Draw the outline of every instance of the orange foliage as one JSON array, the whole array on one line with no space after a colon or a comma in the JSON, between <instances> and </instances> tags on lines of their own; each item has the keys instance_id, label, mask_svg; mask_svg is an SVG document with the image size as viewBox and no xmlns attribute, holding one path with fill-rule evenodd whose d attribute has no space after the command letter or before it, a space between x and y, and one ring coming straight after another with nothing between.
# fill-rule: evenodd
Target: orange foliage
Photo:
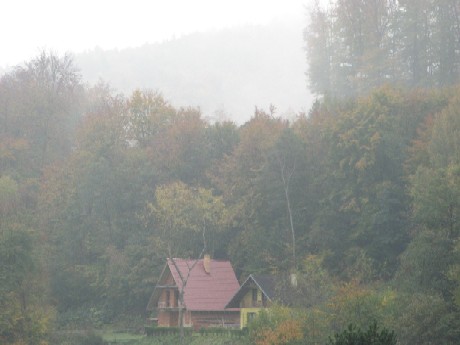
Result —
<instances>
[{"instance_id":1,"label":"orange foliage","mask_svg":"<svg viewBox=\"0 0 460 345\"><path fill-rule=\"evenodd\" d=\"M350 301L362 299L371 293L365 287L361 286L357 280L352 280L351 282L345 283L337 288L337 293L331 300L330 305L338 307L343 306L350 302Z\"/></svg>"},{"instance_id":2,"label":"orange foliage","mask_svg":"<svg viewBox=\"0 0 460 345\"><path fill-rule=\"evenodd\" d=\"M300 321L296 320L286 320L277 325L275 329L270 329L266 328L261 331L256 342L257 345L283 345L290 344L293 342L299 341L303 338L303 334Z\"/></svg>"}]
</instances>

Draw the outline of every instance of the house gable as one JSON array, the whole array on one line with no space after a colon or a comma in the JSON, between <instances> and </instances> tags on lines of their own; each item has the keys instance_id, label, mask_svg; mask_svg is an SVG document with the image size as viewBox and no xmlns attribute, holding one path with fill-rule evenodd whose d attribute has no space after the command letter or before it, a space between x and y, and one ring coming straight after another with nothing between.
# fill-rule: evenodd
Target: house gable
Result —
<instances>
[{"instance_id":1,"label":"house gable","mask_svg":"<svg viewBox=\"0 0 460 345\"><path fill-rule=\"evenodd\" d=\"M250 275L242 285L235 295L231 299L227 304L225 308L259 308L268 306L272 301L274 297L275 287L275 278L272 276L260 276Z\"/></svg>"},{"instance_id":2,"label":"house gable","mask_svg":"<svg viewBox=\"0 0 460 345\"><path fill-rule=\"evenodd\" d=\"M240 308L240 328L244 328L247 327L249 322L259 313L261 309L269 307L271 305L275 295L276 278L274 276L250 275L242 285L226 306L228 308Z\"/></svg>"},{"instance_id":3,"label":"house gable","mask_svg":"<svg viewBox=\"0 0 460 345\"><path fill-rule=\"evenodd\" d=\"M164 302L164 303L168 304L168 301L172 306L173 302L171 300L171 291L178 291L178 287L171 273L171 271L168 265L165 265L161 274L158 282L154 289L154 290L149 300L147 307L147 311L152 311L163 305L159 304ZM174 295L177 294L173 292Z\"/></svg>"}]
</instances>

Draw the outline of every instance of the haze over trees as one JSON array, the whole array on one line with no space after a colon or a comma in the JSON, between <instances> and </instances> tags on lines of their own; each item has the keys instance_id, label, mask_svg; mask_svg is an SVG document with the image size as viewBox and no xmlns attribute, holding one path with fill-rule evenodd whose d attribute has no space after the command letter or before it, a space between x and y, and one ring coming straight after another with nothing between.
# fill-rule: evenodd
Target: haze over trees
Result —
<instances>
[{"instance_id":1,"label":"haze over trees","mask_svg":"<svg viewBox=\"0 0 460 345\"><path fill-rule=\"evenodd\" d=\"M0 77L0 339L1 344L60 344L55 330L74 330L122 321L123 325L142 325L146 304L171 248L177 256L196 256L202 252L204 231L207 251L215 258L229 258L242 280L250 273L297 273L298 285L292 292L292 301L298 308L275 307L270 317L263 315L252 324L246 341L256 344L284 344L301 340L303 344L326 344L330 336L340 333L350 325L378 333L374 325L394 331L399 344L458 344L460 337L460 223L460 93L457 49L448 58L434 48L419 50L431 54L430 62L415 72L413 42L406 28L419 22L409 16L430 16L430 46L439 47L445 39L458 45L456 16L444 22L435 15L458 13L458 3L432 0L422 11L417 2L379 1L383 39L395 32L386 13L397 12L399 36L396 53L399 71L387 79L381 70L391 61L384 53L371 54L372 49L386 46L355 34L373 32L366 29L371 1L341 1L327 10L316 8L307 34L309 75L313 90L321 96L307 114L301 113L289 121L281 117L276 107L257 108L250 120L240 126L230 121L208 121L197 107L175 106L158 91L138 89L124 95L102 82L87 86L71 57L44 53ZM324 49L336 48L322 74L318 65ZM335 74L341 63L354 61L347 75ZM361 32L345 19L362 15ZM380 57L383 62L364 62L364 56ZM394 343L393 334L382 331L379 335ZM361 41L359 53L350 48ZM424 71L416 83L414 75ZM327 34L327 42L319 34Z\"/></svg>"},{"instance_id":2,"label":"haze over trees","mask_svg":"<svg viewBox=\"0 0 460 345\"><path fill-rule=\"evenodd\" d=\"M310 86L315 93L344 97L367 94L369 90L385 84L389 84L412 88L437 88L459 83L460 69L460 6L458 1L419 0L384 0L380 1L366 0L361 1L347 0L340 0L332 2L328 9L317 5L310 15L311 22L305 32L308 53Z\"/></svg>"},{"instance_id":3,"label":"haze over trees","mask_svg":"<svg viewBox=\"0 0 460 345\"><path fill-rule=\"evenodd\" d=\"M199 106L204 117L219 121L232 120L239 124L249 120L256 106L268 108L271 103L276 104L280 113L290 116L300 110L306 111L311 105L313 99L306 88L304 46L301 29L304 23L277 21L265 25L240 27L192 34L162 42L129 49L105 51L97 48L75 56L76 64L80 67L84 80L93 84L101 80L110 81L111 86L127 94L138 88L160 90L165 97L177 106Z\"/></svg>"}]
</instances>

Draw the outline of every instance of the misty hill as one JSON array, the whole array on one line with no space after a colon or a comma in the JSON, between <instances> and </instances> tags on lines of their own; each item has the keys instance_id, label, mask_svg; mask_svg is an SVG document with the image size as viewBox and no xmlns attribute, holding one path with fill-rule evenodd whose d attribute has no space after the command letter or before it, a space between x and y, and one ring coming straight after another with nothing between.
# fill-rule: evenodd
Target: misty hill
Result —
<instances>
[{"instance_id":1,"label":"misty hill","mask_svg":"<svg viewBox=\"0 0 460 345\"><path fill-rule=\"evenodd\" d=\"M238 122L242 122L250 118L256 106L267 109L271 103L277 107L278 113L288 116L294 112L308 109L312 98L307 89L305 73L307 68L302 35L302 24L276 22L270 25L260 26L249 26L202 33L197 33L155 44L148 44L135 48L105 51L99 48L75 56L76 64L80 67L85 81L94 83L101 79L107 82L118 91L128 93L137 88L158 90L176 106L199 106L206 117L229 117Z\"/></svg>"}]
</instances>

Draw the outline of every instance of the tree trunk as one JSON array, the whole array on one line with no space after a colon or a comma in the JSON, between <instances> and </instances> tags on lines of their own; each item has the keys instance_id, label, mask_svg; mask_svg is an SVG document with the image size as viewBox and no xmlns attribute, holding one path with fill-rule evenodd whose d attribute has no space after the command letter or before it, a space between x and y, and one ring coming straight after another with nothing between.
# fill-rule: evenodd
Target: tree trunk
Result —
<instances>
[{"instance_id":1,"label":"tree trunk","mask_svg":"<svg viewBox=\"0 0 460 345\"><path fill-rule=\"evenodd\" d=\"M179 310L178 321L179 325L180 337L181 344L185 343L184 342L185 335L184 332L184 319L183 321L184 315L183 309L184 303L183 295L184 297L184 295L183 286L179 292Z\"/></svg>"}]
</instances>

